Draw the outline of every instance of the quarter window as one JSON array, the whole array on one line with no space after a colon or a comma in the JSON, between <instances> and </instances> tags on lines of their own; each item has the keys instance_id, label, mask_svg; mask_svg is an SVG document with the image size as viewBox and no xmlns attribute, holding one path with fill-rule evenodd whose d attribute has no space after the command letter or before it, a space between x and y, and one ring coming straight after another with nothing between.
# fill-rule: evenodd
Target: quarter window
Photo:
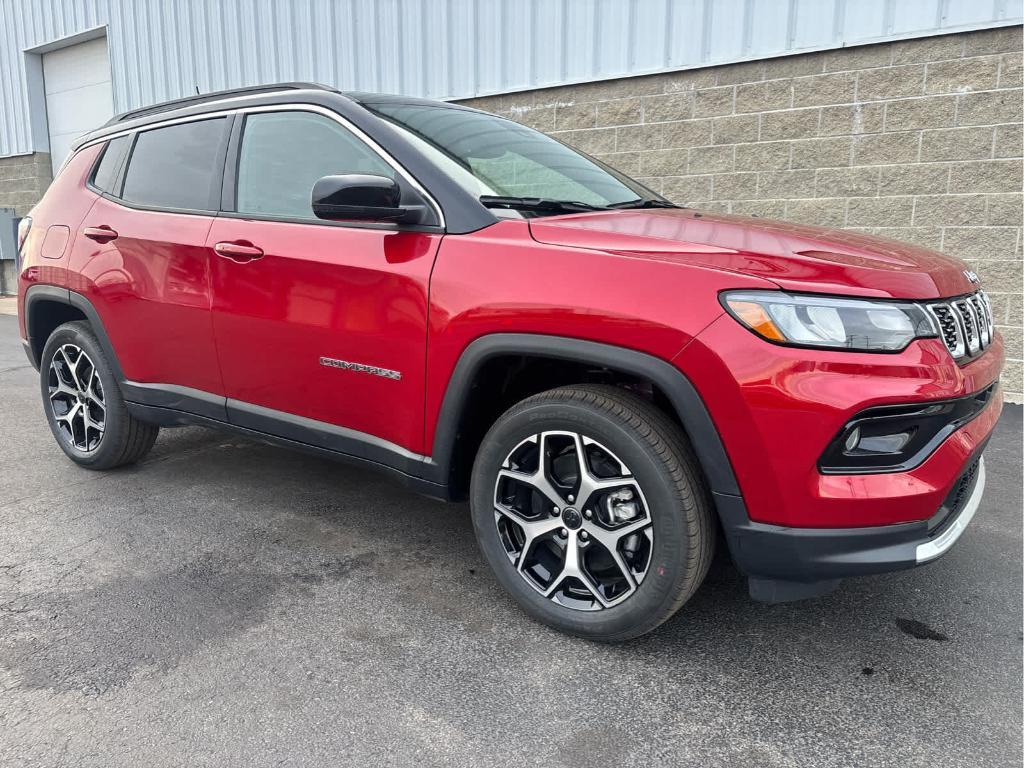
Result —
<instances>
[{"instance_id":1,"label":"quarter window","mask_svg":"<svg viewBox=\"0 0 1024 768\"><path fill-rule=\"evenodd\" d=\"M108 141L93 177L93 185L103 192L112 193L123 158L130 142L130 136L122 136Z\"/></svg>"},{"instance_id":2,"label":"quarter window","mask_svg":"<svg viewBox=\"0 0 1024 768\"><path fill-rule=\"evenodd\" d=\"M193 210L211 210L220 186L221 170L217 162L225 125L225 118L212 119L178 124L139 133L132 151L124 183L123 198L130 202L151 206Z\"/></svg>"},{"instance_id":3,"label":"quarter window","mask_svg":"<svg viewBox=\"0 0 1024 768\"><path fill-rule=\"evenodd\" d=\"M395 170L363 142L334 120L313 113L296 111L251 114L246 117L238 166L236 210L241 213L260 214L280 217L315 219L311 206L311 193L316 181L327 175L360 174L380 175L395 178Z\"/></svg>"}]
</instances>

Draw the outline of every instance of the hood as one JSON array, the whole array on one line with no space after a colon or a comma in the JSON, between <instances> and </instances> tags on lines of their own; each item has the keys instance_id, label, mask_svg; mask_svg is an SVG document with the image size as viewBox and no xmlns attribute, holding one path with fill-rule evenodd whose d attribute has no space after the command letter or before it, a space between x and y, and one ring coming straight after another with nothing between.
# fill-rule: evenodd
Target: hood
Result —
<instances>
[{"instance_id":1,"label":"hood","mask_svg":"<svg viewBox=\"0 0 1024 768\"><path fill-rule=\"evenodd\" d=\"M698 212L687 209L646 209L640 210L607 211L529 220L532 236L541 243L579 247L693 264L766 279L786 290L907 299L927 299L949 297L972 292L978 288L965 271L965 263L927 248L847 231L756 218Z\"/></svg>"}]
</instances>

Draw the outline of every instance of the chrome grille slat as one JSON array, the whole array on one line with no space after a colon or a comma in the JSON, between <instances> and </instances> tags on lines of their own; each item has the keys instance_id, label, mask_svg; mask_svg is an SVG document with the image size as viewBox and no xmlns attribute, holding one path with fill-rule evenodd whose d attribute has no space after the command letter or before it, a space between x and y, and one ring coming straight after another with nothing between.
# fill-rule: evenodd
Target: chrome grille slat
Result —
<instances>
[{"instance_id":1,"label":"chrome grille slat","mask_svg":"<svg viewBox=\"0 0 1024 768\"><path fill-rule=\"evenodd\" d=\"M991 339L987 313L982 300L979 294L976 294L970 298L969 302L975 317L980 338L981 347L988 346Z\"/></svg>"},{"instance_id":2,"label":"chrome grille slat","mask_svg":"<svg viewBox=\"0 0 1024 768\"><path fill-rule=\"evenodd\" d=\"M995 337L994 320L989 299L982 290L973 294L926 304L928 310L937 323L941 338L952 356L958 361L974 357L991 344Z\"/></svg>"}]
</instances>

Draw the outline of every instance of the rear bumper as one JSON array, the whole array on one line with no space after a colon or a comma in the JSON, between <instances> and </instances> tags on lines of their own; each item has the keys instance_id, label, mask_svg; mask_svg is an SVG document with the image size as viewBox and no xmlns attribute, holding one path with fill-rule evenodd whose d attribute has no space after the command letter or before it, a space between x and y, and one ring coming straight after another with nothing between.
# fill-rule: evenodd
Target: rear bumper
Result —
<instances>
[{"instance_id":1,"label":"rear bumper","mask_svg":"<svg viewBox=\"0 0 1024 768\"><path fill-rule=\"evenodd\" d=\"M843 529L788 528L750 521L741 504L733 504L727 499L719 499L719 509L734 562L749 577L751 597L764 602L780 602L817 596L833 589L843 578L906 569L925 564L939 558L953 547L977 512L985 487L985 469L980 448L935 515L927 520L894 525Z\"/></svg>"}]
</instances>

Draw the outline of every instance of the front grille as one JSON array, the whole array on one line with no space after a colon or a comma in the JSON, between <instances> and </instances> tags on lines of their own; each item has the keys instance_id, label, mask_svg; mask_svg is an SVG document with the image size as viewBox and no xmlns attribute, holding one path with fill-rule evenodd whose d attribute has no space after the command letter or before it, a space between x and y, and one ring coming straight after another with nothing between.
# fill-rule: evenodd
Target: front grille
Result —
<instances>
[{"instance_id":1,"label":"front grille","mask_svg":"<svg viewBox=\"0 0 1024 768\"><path fill-rule=\"evenodd\" d=\"M928 309L937 322L942 340L953 357L958 360L972 358L989 346L994 338L994 325L990 302L984 292L980 291L971 295L928 304Z\"/></svg>"}]
</instances>

